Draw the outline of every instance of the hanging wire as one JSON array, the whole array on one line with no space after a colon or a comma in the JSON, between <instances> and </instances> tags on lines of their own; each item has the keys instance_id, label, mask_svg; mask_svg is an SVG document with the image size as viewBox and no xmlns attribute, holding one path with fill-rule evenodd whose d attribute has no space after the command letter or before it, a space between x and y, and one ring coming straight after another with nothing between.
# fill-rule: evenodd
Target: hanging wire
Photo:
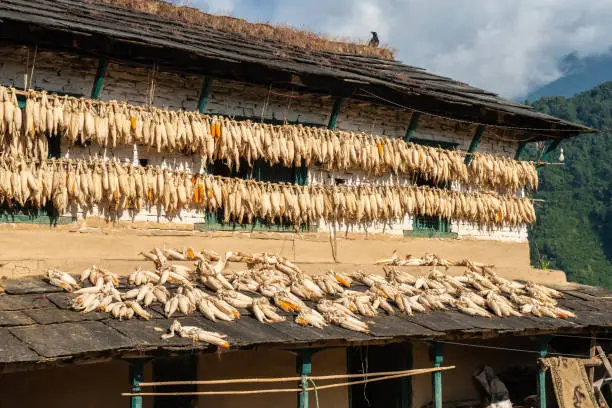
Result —
<instances>
[{"instance_id":1,"label":"hanging wire","mask_svg":"<svg viewBox=\"0 0 612 408\"><path fill-rule=\"evenodd\" d=\"M35 47L32 65L31 72L29 80L29 84L28 89L31 89L32 85L32 80L33 78L36 61L38 48L38 46L36 43Z\"/></svg>"},{"instance_id":2,"label":"hanging wire","mask_svg":"<svg viewBox=\"0 0 612 408\"><path fill-rule=\"evenodd\" d=\"M532 131L555 132L565 132L580 133L575 130L567 129L534 128L503 125L499 125L489 124L473 121L462 119L453 118L437 114L430 113L407 106L398 103L377 95L372 92L362 88L358 89L373 97L392 105L430 116L462 123L505 129Z\"/></svg>"},{"instance_id":3,"label":"hanging wire","mask_svg":"<svg viewBox=\"0 0 612 408\"><path fill-rule=\"evenodd\" d=\"M30 49L31 48L27 47L26 64L24 74L24 92L27 91L28 81L29 60L30 56Z\"/></svg>"},{"instance_id":4,"label":"hanging wire","mask_svg":"<svg viewBox=\"0 0 612 408\"><path fill-rule=\"evenodd\" d=\"M582 336L576 335L558 334L553 334L553 336L558 337L577 338L582 339L586 339L590 340L594 338L595 340L599 340L612 341L612 338L608 337L600 337L595 335L593 336Z\"/></svg>"},{"instance_id":5,"label":"hanging wire","mask_svg":"<svg viewBox=\"0 0 612 408\"><path fill-rule=\"evenodd\" d=\"M270 83L266 97L264 100L264 103L262 107L261 116L260 120L263 124L264 120L264 115L268 107L272 86L272 84Z\"/></svg>"},{"instance_id":6,"label":"hanging wire","mask_svg":"<svg viewBox=\"0 0 612 408\"><path fill-rule=\"evenodd\" d=\"M540 350L531 350L511 348L501 347L495 346L481 345L465 343L457 342L450 341L436 340L436 342L440 343L471 347L487 349L506 351L520 352L540 354ZM591 358L587 355L575 354L548 352L547 355L581 358Z\"/></svg>"}]
</instances>

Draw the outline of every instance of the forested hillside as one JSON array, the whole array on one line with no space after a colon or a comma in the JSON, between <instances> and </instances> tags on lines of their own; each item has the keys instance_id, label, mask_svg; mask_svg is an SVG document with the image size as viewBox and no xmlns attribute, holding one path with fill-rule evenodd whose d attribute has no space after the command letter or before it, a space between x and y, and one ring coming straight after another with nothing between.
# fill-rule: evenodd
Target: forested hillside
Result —
<instances>
[{"instance_id":1,"label":"forested hillside","mask_svg":"<svg viewBox=\"0 0 612 408\"><path fill-rule=\"evenodd\" d=\"M533 264L566 271L570 280L588 284L612 288L612 137L612 82L607 82L571 98L555 97L542 98L532 104L536 109L545 113L600 129L602 133L577 137L562 143L565 159L565 166L547 166L540 172L541 182L537 197L546 201L538 204L538 220L530 232L531 258ZM529 153L532 159L537 153L534 147ZM558 161L558 151L553 154L554 161Z\"/></svg>"}]
</instances>

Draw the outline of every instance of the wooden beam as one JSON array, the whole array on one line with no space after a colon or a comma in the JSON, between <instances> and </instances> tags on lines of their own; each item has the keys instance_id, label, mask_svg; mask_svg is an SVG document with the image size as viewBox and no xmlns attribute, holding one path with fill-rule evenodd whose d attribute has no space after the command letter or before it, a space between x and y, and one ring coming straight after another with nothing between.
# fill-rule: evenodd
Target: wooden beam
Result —
<instances>
[{"instance_id":1,"label":"wooden beam","mask_svg":"<svg viewBox=\"0 0 612 408\"><path fill-rule=\"evenodd\" d=\"M404 141L409 142L416 130L418 125L419 120L421 115L420 112L413 112L406 134L404 138Z\"/></svg>"},{"instance_id":2,"label":"wooden beam","mask_svg":"<svg viewBox=\"0 0 612 408\"><path fill-rule=\"evenodd\" d=\"M432 396L433 408L442 408L443 404L442 391L442 371L437 371L432 374ZM434 367L441 367L443 360L443 343L434 342L430 347L430 357L433 363Z\"/></svg>"},{"instance_id":3,"label":"wooden beam","mask_svg":"<svg viewBox=\"0 0 612 408\"><path fill-rule=\"evenodd\" d=\"M330 117L328 125L328 129L333 130L335 129L338 117L342 106L344 102L345 98L341 97L339 97L335 99L333 107L331 116Z\"/></svg>"},{"instance_id":4,"label":"wooden beam","mask_svg":"<svg viewBox=\"0 0 612 408\"><path fill-rule=\"evenodd\" d=\"M467 153L468 153L465 158L465 163L468 167L472 161L473 157L471 154L474 153L479 144L483 134L484 134L485 129L485 125L478 125L478 126L470 144Z\"/></svg>"},{"instance_id":5,"label":"wooden beam","mask_svg":"<svg viewBox=\"0 0 612 408\"><path fill-rule=\"evenodd\" d=\"M595 357L597 352L596 347L597 346L596 337L594 334L592 334L590 340L589 356L591 359ZM589 367L588 374L589 380L592 385L594 381L594 379L595 370L594 366L590 368Z\"/></svg>"},{"instance_id":6,"label":"wooden beam","mask_svg":"<svg viewBox=\"0 0 612 408\"><path fill-rule=\"evenodd\" d=\"M528 143L524 141L520 141L514 158L516 160L520 160L520 157L523 151L527 144Z\"/></svg>"},{"instance_id":7,"label":"wooden beam","mask_svg":"<svg viewBox=\"0 0 612 408\"><path fill-rule=\"evenodd\" d=\"M204 113L206 104L207 102L212 88L213 80L210 76L206 76L200 93L198 105L197 109L200 114Z\"/></svg>"},{"instance_id":8,"label":"wooden beam","mask_svg":"<svg viewBox=\"0 0 612 408\"><path fill-rule=\"evenodd\" d=\"M97 70L96 75L92 89L91 96L92 99L98 99L98 98L103 86L104 77L105 77L108 66L108 60L105 58L100 58Z\"/></svg>"},{"instance_id":9,"label":"wooden beam","mask_svg":"<svg viewBox=\"0 0 612 408\"><path fill-rule=\"evenodd\" d=\"M601 360L607 372L609 377L612 377L612 366L601 346L596 346L597 353Z\"/></svg>"}]
</instances>

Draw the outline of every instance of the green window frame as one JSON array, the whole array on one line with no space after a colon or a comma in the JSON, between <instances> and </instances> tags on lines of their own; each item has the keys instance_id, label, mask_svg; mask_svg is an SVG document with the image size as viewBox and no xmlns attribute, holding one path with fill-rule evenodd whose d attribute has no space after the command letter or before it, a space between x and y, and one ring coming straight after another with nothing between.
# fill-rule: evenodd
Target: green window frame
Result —
<instances>
[{"instance_id":1,"label":"green window frame","mask_svg":"<svg viewBox=\"0 0 612 408\"><path fill-rule=\"evenodd\" d=\"M44 207L36 208L29 205L22 206L15 202L11 203L3 202L0 206L0 223L30 224L49 225L65 225L74 222L73 217L69 216L61 216L49 201ZM48 148L48 159L61 157L61 137L51 137L47 134ZM17 95L18 106L23 109L26 104L26 95ZM83 95L68 94L69 96L82 97ZM64 96L67 93L57 92L53 92ZM40 92L42 89L37 88Z\"/></svg>"},{"instance_id":2,"label":"green window frame","mask_svg":"<svg viewBox=\"0 0 612 408\"><path fill-rule=\"evenodd\" d=\"M415 232L408 235L429 236L448 236L452 235L450 231L450 221L449 219L436 216L413 216L413 231ZM416 138L412 138L410 142L426 146L442 148L442 149L455 150L459 144L457 143ZM421 180L417 180L417 185L425 185L433 187L448 187L448 185L441 186L440 184L432 183Z\"/></svg>"},{"instance_id":3,"label":"green window frame","mask_svg":"<svg viewBox=\"0 0 612 408\"><path fill-rule=\"evenodd\" d=\"M240 170L236 171L227 167L224 163L216 162L209 165L206 170L208 174L219 175L275 183L292 183L298 185L307 185L308 168L303 161L301 166L288 167L278 164L272 166L261 159L255 160L250 167L245 159L241 159ZM296 226L290 223L279 223L271 224L258 219L251 224L223 223L222 218L223 210L216 212L207 212L205 222L194 224L194 230L199 231L261 231L284 232L296 232ZM275 119L268 119L254 118L246 117L235 117L236 120L249 120L271 124L284 124L288 122ZM302 225L297 229L302 232L314 231L314 226ZM306 126L323 126L314 124L301 123ZM289 124L301 124L298 122L289 122Z\"/></svg>"}]
</instances>

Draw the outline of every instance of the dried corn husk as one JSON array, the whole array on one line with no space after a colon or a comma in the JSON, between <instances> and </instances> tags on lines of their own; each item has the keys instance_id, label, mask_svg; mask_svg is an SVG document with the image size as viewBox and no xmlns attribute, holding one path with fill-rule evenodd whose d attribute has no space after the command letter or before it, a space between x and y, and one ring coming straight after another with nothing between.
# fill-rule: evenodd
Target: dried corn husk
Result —
<instances>
[{"instance_id":1,"label":"dried corn husk","mask_svg":"<svg viewBox=\"0 0 612 408\"><path fill-rule=\"evenodd\" d=\"M436 216L465 221L484 226L518 226L535 222L535 212L531 200L493 193L465 193L428 187L379 185L339 186L312 185L304 186L271 183L170 170L156 166L141 167L126 163L98 160L53 160L29 162L22 160L4 160L0 161L0 196L5 200L14 200L21 204L42 201L41 191L62 209L71 204L81 205L93 205L113 211L159 205L169 218L184 209L223 211L225 222L244 223L258 218L270 223L306 224L320 221L353 224L398 221L407 215ZM44 174L39 176L41 167L52 174L44 183Z\"/></svg>"},{"instance_id":2,"label":"dried corn husk","mask_svg":"<svg viewBox=\"0 0 612 408\"><path fill-rule=\"evenodd\" d=\"M447 183L453 181L514 193L524 187L537 189L538 179L534 164L490 155L474 154L471 166L465 166L462 152L408 143L398 138L382 137L361 133L305 127L301 125L273 125L248 121L237 121L217 116L213 117L192 112L162 110L151 107L136 107L114 101L109 102L52 95L29 90L24 113L18 108L14 89L0 87L1 110L0 139L11 143L10 149L4 149L11 154L45 159L46 141L43 134L62 135L71 143L84 143L90 141L109 148L136 142L158 151L181 151L201 154L204 167L209 162L219 160L238 170L241 158L245 158L250 165L259 158L273 165L281 162L284 166L297 166L319 164L324 170L362 170L371 175L380 175L391 172L397 174L417 174L434 183Z\"/></svg>"}]
</instances>

